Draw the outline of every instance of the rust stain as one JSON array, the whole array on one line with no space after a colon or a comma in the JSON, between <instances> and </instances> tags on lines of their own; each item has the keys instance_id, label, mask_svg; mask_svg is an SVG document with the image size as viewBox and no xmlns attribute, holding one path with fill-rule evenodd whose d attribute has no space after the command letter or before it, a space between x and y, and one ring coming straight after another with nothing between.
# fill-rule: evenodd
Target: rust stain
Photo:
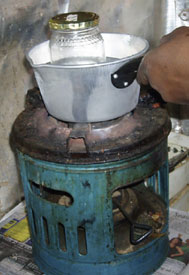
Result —
<instances>
[{"instance_id":1,"label":"rust stain","mask_svg":"<svg viewBox=\"0 0 189 275\"><path fill-rule=\"evenodd\" d=\"M111 121L86 124L68 123L55 119L49 115L44 105L38 89L36 88L32 90L29 90L26 99L26 109L17 118L13 126L11 137L11 144L23 153L27 154L32 157L59 163L78 163L82 164L89 163L100 163L106 161L115 161L136 156L145 150L151 150L165 138L169 133L171 126L166 109L160 108L152 108L152 106L138 106L133 112L119 118Z\"/></svg>"}]
</instances>

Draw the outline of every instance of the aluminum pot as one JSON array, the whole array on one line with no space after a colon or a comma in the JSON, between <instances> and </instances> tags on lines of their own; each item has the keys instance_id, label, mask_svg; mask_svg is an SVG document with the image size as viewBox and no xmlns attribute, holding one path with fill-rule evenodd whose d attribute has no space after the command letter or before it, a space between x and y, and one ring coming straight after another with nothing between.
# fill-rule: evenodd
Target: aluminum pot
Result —
<instances>
[{"instance_id":1,"label":"aluminum pot","mask_svg":"<svg viewBox=\"0 0 189 275\"><path fill-rule=\"evenodd\" d=\"M49 113L56 118L64 121L75 122L97 122L110 120L121 116L129 112L135 108L138 102L140 87L136 81L136 77L137 69L142 57L149 48L148 42L142 38L125 34L103 33L105 47L105 51L107 58L106 62L92 65L68 66L54 65L50 63L50 58L49 41L46 41L32 48L26 56L34 70L34 73L44 102Z\"/></svg>"}]
</instances>

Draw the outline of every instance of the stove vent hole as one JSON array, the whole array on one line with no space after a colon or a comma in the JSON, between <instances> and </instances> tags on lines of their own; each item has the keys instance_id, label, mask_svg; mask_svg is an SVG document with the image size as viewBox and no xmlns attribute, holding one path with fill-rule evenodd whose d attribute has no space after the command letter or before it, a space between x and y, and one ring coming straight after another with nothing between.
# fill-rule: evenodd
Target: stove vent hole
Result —
<instances>
[{"instance_id":1,"label":"stove vent hole","mask_svg":"<svg viewBox=\"0 0 189 275\"><path fill-rule=\"evenodd\" d=\"M78 245L79 253L82 255L87 255L87 243L86 236L86 232L85 228L80 226L80 228L79 226L77 230L78 234Z\"/></svg>"},{"instance_id":2,"label":"stove vent hole","mask_svg":"<svg viewBox=\"0 0 189 275\"><path fill-rule=\"evenodd\" d=\"M39 184L36 183L32 181L29 181L30 185L30 187L33 192L34 193L38 196L42 195L40 193L40 188Z\"/></svg>"},{"instance_id":3,"label":"stove vent hole","mask_svg":"<svg viewBox=\"0 0 189 275\"><path fill-rule=\"evenodd\" d=\"M46 187L42 185L40 185L32 181L30 181L30 186L33 193L42 198L50 202L59 204L60 205L68 207L72 205L74 201L72 195L67 192L60 190L55 190L51 188Z\"/></svg>"},{"instance_id":4,"label":"stove vent hole","mask_svg":"<svg viewBox=\"0 0 189 275\"><path fill-rule=\"evenodd\" d=\"M65 228L63 224L59 223L58 224L59 240L59 245L62 251L66 252L67 250L66 241Z\"/></svg>"},{"instance_id":5,"label":"stove vent hole","mask_svg":"<svg viewBox=\"0 0 189 275\"><path fill-rule=\"evenodd\" d=\"M148 187L152 190L157 194L160 194L161 192L161 176L159 172L155 174L149 178L144 181L144 185L147 187Z\"/></svg>"},{"instance_id":6,"label":"stove vent hole","mask_svg":"<svg viewBox=\"0 0 189 275\"><path fill-rule=\"evenodd\" d=\"M71 153L87 153L87 149L85 139L83 138L79 138L80 137L76 138L69 138L68 143L68 152Z\"/></svg>"},{"instance_id":7,"label":"stove vent hole","mask_svg":"<svg viewBox=\"0 0 189 275\"><path fill-rule=\"evenodd\" d=\"M32 214L33 224L34 230L34 234L37 235L37 230L36 221L35 214L33 210L34 209L31 210Z\"/></svg>"},{"instance_id":8,"label":"stove vent hole","mask_svg":"<svg viewBox=\"0 0 189 275\"><path fill-rule=\"evenodd\" d=\"M45 241L48 246L50 244L49 233L47 219L44 217L42 217L43 222L44 236Z\"/></svg>"}]
</instances>

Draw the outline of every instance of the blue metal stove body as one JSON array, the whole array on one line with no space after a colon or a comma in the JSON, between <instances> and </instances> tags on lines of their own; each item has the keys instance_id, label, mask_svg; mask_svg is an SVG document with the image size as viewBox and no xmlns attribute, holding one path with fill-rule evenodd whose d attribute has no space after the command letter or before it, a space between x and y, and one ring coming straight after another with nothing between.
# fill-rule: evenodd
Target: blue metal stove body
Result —
<instances>
[{"instance_id":1,"label":"blue metal stove body","mask_svg":"<svg viewBox=\"0 0 189 275\"><path fill-rule=\"evenodd\" d=\"M160 125L163 130L162 138L148 148L142 149L142 142L137 142L140 153L131 155L126 151L124 156L114 160L95 161L94 163L74 163L66 156L66 161L49 161L50 157L45 146L37 146L41 142L36 142L36 132L30 128L32 123L28 123L29 117L33 117L34 111L38 112L41 107L35 110L30 108L31 115L27 116L26 111L17 119L13 128L12 139L17 151L21 177L24 189L33 248L33 255L36 263L45 274L54 275L101 275L150 274L158 268L166 258L168 249L168 177L167 146L167 136L171 126L167 117ZM152 236L140 245L132 246L131 250L120 253L116 250L115 237L115 230L112 193L121 188L131 187L136 183L154 192L164 205L165 219L159 233L152 233ZM19 136L21 132L25 130L29 126L30 135ZM32 134L36 145L37 151L30 146ZM35 157L39 151L41 155L45 154L45 159ZM158 123L154 126L159 132ZM25 116L27 118L23 124ZM104 152L101 152L102 157Z\"/></svg>"},{"instance_id":2,"label":"blue metal stove body","mask_svg":"<svg viewBox=\"0 0 189 275\"><path fill-rule=\"evenodd\" d=\"M167 254L168 246L168 224L166 223L161 233L165 233L160 237L155 239L136 251L125 255L118 255L115 250L114 241L114 233L112 211L112 192L123 183L129 184L135 182L144 178L148 180L148 185L153 187L156 192L163 198L168 206L168 182L167 161L163 163L157 173L158 177L158 186L155 179L155 175L148 177L154 170L155 163L152 161L153 157L157 157L157 151L166 152L167 148L166 142L158 146L154 151L136 159L117 162L92 165L64 165L37 160L18 152L22 179L25 195L32 238L34 256L35 260L41 269L47 274L67 274L72 275L97 274L102 275L109 274L113 275L132 274L146 274L156 270L164 260ZM60 205L43 198L40 192L40 186L65 192L73 198L73 202L71 206ZM87 252L83 255L79 253L78 228L84 228L86 236L86 242ZM65 248L61 248L60 224L65 231L64 236Z\"/></svg>"}]
</instances>

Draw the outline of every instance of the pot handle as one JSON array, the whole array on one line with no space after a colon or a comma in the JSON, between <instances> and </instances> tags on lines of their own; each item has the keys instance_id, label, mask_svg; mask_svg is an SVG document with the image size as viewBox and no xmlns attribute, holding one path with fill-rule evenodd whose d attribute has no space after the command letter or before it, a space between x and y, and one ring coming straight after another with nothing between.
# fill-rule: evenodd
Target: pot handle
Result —
<instances>
[{"instance_id":1,"label":"pot handle","mask_svg":"<svg viewBox=\"0 0 189 275\"><path fill-rule=\"evenodd\" d=\"M137 58L125 64L115 72L112 74L111 75L111 81L114 86L119 89L126 88L131 85L136 78L138 68L143 57L144 56Z\"/></svg>"}]
</instances>

